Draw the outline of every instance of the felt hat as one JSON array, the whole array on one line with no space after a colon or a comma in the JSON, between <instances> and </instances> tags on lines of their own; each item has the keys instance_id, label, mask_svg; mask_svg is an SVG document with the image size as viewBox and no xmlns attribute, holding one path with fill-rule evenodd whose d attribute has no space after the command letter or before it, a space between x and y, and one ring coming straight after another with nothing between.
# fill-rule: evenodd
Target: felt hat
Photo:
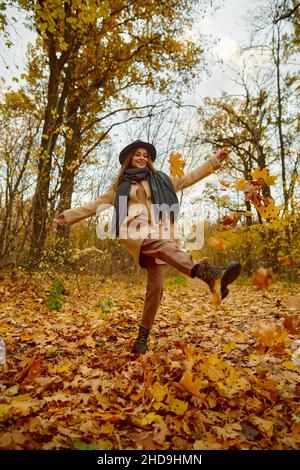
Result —
<instances>
[{"instance_id":1,"label":"felt hat","mask_svg":"<svg viewBox=\"0 0 300 470\"><path fill-rule=\"evenodd\" d=\"M129 152L134 151L134 150L141 147L141 148L145 148L148 152L152 161L154 161L156 157L156 150L154 146L150 143L144 142L140 140L137 140L128 145L120 152L119 156L119 160L120 164L122 164Z\"/></svg>"}]
</instances>

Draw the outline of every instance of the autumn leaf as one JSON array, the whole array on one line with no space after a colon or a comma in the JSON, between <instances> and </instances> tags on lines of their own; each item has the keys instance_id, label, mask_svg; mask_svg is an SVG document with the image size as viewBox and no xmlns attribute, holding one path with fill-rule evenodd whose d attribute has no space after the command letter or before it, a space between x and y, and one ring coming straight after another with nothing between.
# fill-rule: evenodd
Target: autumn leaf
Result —
<instances>
[{"instance_id":1,"label":"autumn leaf","mask_svg":"<svg viewBox=\"0 0 300 470\"><path fill-rule=\"evenodd\" d=\"M272 268L266 268L260 267L254 274L252 277L252 284L259 289L266 289L271 285L273 277L273 272Z\"/></svg>"},{"instance_id":2,"label":"autumn leaf","mask_svg":"<svg viewBox=\"0 0 300 470\"><path fill-rule=\"evenodd\" d=\"M230 187L231 185L231 184L223 180L219 180L219 183L226 187Z\"/></svg>"},{"instance_id":3,"label":"autumn leaf","mask_svg":"<svg viewBox=\"0 0 300 470\"><path fill-rule=\"evenodd\" d=\"M253 424L255 424L261 432L269 437L270 437L273 435L274 431L274 422L270 420L265 419L258 417L254 417L252 420Z\"/></svg>"},{"instance_id":4,"label":"autumn leaf","mask_svg":"<svg viewBox=\"0 0 300 470\"><path fill-rule=\"evenodd\" d=\"M263 322L259 322L258 326L254 332L259 349L264 352L270 350L275 351L279 353L283 353L288 343L287 332L283 329L279 327L275 324L268 324Z\"/></svg>"},{"instance_id":5,"label":"autumn leaf","mask_svg":"<svg viewBox=\"0 0 300 470\"><path fill-rule=\"evenodd\" d=\"M270 176L269 173L269 169L265 168L262 169L258 168L252 172L251 175L255 180L263 179L264 181L267 185L274 185L277 178L277 176Z\"/></svg>"},{"instance_id":6,"label":"autumn leaf","mask_svg":"<svg viewBox=\"0 0 300 470\"><path fill-rule=\"evenodd\" d=\"M227 245L226 242L222 241L215 237L209 237L208 242L207 241L208 246L209 246L218 250L225 250L227 249Z\"/></svg>"},{"instance_id":7,"label":"autumn leaf","mask_svg":"<svg viewBox=\"0 0 300 470\"><path fill-rule=\"evenodd\" d=\"M183 169L185 165L185 161L182 158L182 154L178 153L173 153L175 154L171 154L169 158L170 168L170 173L172 177L179 177L184 175L184 173Z\"/></svg>"},{"instance_id":8,"label":"autumn leaf","mask_svg":"<svg viewBox=\"0 0 300 470\"><path fill-rule=\"evenodd\" d=\"M197 379L193 380L193 376L191 371L186 369L179 383L182 387L184 389L194 395L200 397L202 396L200 392L201 389L206 387L209 383L207 381L200 378L195 378Z\"/></svg>"},{"instance_id":9,"label":"autumn leaf","mask_svg":"<svg viewBox=\"0 0 300 470\"><path fill-rule=\"evenodd\" d=\"M234 183L234 188L240 191L244 191L245 186L248 184L249 184L248 181L242 178L240 179L236 179Z\"/></svg>"},{"instance_id":10,"label":"autumn leaf","mask_svg":"<svg viewBox=\"0 0 300 470\"><path fill-rule=\"evenodd\" d=\"M267 220L271 219L278 218L280 210L282 209L284 205L282 204L278 206L275 206L275 201L270 198L266 200L265 199L264 204L256 204L254 200L253 202L254 202L256 208L263 218Z\"/></svg>"},{"instance_id":11,"label":"autumn leaf","mask_svg":"<svg viewBox=\"0 0 300 470\"><path fill-rule=\"evenodd\" d=\"M289 315L285 314L284 317L284 324L283 322L284 327L289 333L293 335L298 334L300 333L300 319L299 315L295 314L296 315Z\"/></svg>"},{"instance_id":12,"label":"autumn leaf","mask_svg":"<svg viewBox=\"0 0 300 470\"><path fill-rule=\"evenodd\" d=\"M162 402L167 394L168 393L168 389L167 386L163 386L157 382L155 382L150 388L150 393L156 401Z\"/></svg>"},{"instance_id":13,"label":"autumn leaf","mask_svg":"<svg viewBox=\"0 0 300 470\"><path fill-rule=\"evenodd\" d=\"M221 225L223 226L222 229L230 229L234 228L237 224L240 218L240 217L237 212L232 212L231 214L224 217L220 222Z\"/></svg>"},{"instance_id":14,"label":"autumn leaf","mask_svg":"<svg viewBox=\"0 0 300 470\"><path fill-rule=\"evenodd\" d=\"M235 342L234 341L230 341L230 342L226 344L223 346L223 350L226 354L231 352L232 351L237 347Z\"/></svg>"},{"instance_id":15,"label":"autumn leaf","mask_svg":"<svg viewBox=\"0 0 300 470\"><path fill-rule=\"evenodd\" d=\"M182 416L186 411L188 407L188 404L185 402L181 400L174 397L170 394L168 398L168 402L170 410L171 411L177 415Z\"/></svg>"},{"instance_id":16,"label":"autumn leaf","mask_svg":"<svg viewBox=\"0 0 300 470\"><path fill-rule=\"evenodd\" d=\"M153 412L149 412L145 417L140 420L140 422L143 426L154 423L163 423L163 418L159 415Z\"/></svg>"}]
</instances>

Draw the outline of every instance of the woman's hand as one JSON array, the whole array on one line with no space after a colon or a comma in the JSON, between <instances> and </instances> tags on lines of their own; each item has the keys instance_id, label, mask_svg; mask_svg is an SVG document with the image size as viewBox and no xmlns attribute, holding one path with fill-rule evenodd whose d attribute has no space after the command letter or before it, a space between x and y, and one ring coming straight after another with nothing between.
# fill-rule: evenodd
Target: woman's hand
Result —
<instances>
[{"instance_id":1,"label":"woman's hand","mask_svg":"<svg viewBox=\"0 0 300 470\"><path fill-rule=\"evenodd\" d=\"M226 148L221 148L223 149L219 149L215 154L215 155L221 163L224 159L225 161L229 156L229 150Z\"/></svg>"},{"instance_id":2,"label":"woman's hand","mask_svg":"<svg viewBox=\"0 0 300 470\"><path fill-rule=\"evenodd\" d=\"M59 214L55 219L54 217L54 223L55 223L62 226L67 225L67 223L65 217L63 213Z\"/></svg>"}]
</instances>

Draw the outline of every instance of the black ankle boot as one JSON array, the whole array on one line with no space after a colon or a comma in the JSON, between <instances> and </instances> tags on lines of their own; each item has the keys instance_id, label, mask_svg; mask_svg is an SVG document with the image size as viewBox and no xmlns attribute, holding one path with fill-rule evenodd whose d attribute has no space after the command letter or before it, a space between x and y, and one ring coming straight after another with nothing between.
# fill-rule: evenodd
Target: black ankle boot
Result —
<instances>
[{"instance_id":1,"label":"black ankle boot","mask_svg":"<svg viewBox=\"0 0 300 470\"><path fill-rule=\"evenodd\" d=\"M139 327L138 335L132 347L131 352L133 353L137 353L144 354L148 351L147 342L148 337L150 332L150 329L148 329L142 326Z\"/></svg>"},{"instance_id":2,"label":"black ankle boot","mask_svg":"<svg viewBox=\"0 0 300 470\"><path fill-rule=\"evenodd\" d=\"M224 299L228 295L229 291L227 285L231 283L239 276L241 269L240 263L236 262L230 262L226 268L218 267L210 264L206 261L204 261L195 265L192 269L191 277L197 277L207 283L212 293L216 295L219 300Z\"/></svg>"}]
</instances>

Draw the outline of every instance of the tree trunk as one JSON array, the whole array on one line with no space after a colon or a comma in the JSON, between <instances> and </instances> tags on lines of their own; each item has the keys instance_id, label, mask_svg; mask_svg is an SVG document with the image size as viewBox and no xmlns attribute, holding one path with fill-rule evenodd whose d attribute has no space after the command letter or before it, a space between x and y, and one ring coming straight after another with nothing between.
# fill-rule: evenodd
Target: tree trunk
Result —
<instances>
[{"instance_id":1,"label":"tree trunk","mask_svg":"<svg viewBox=\"0 0 300 470\"><path fill-rule=\"evenodd\" d=\"M281 64L280 59L280 27L278 23L275 27L277 35L276 42L276 47L274 53L274 59L276 67L276 76L277 94L278 116L278 130L280 150L281 169L282 183L283 192L284 200L284 211L288 210L288 205L289 199L288 195L286 174L285 157L285 147L283 135L282 122L282 97L281 92L280 69Z\"/></svg>"},{"instance_id":2,"label":"tree trunk","mask_svg":"<svg viewBox=\"0 0 300 470\"><path fill-rule=\"evenodd\" d=\"M31 260L35 263L39 261L45 244L48 214L49 191L50 183L50 177L52 165L52 156L59 134L56 129L61 125L62 121L66 98L69 91L69 80L64 80L62 89L60 91L61 81L61 72L64 64L62 60L57 59L54 44L49 47L49 62L50 74L49 78L46 109L38 162L38 172L37 183L33 200L33 222L31 242L30 253Z\"/></svg>"},{"instance_id":3,"label":"tree trunk","mask_svg":"<svg viewBox=\"0 0 300 470\"><path fill-rule=\"evenodd\" d=\"M59 192L59 201L57 211L58 214L64 210L69 209L71 206L72 197L74 186L74 180L77 169L80 165L79 157L80 141L81 136L80 131L80 125L77 117L77 113L79 105L73 101L68 107L67 122L72 132L71 133L70 138L66 138L64 159ZM57 256L66 260L69 258L69 227L65 227L57 226L56 248L55 249Z\"/></svg>"},{"instance_id":4,"label":"tree trunk","mask_svg":"<svg viewBox=\"0 0 300 470\"><path fill-rule=\"evenodd\" d=\"M32 235L30 251L30 255L33 261L37 261L40 257L43 249L46 236L47 210L48 199L49 197L50 175L52 160L52 154L56 141L53 132L55 128L59 89L59 73L57 65L57 61L55 52L52 48L50 51L50 75L48 85L47 101L44 124L40 148L38 163L38 172L37 183L33 200L33 220Z\"/></svg>"}]
</instances>

